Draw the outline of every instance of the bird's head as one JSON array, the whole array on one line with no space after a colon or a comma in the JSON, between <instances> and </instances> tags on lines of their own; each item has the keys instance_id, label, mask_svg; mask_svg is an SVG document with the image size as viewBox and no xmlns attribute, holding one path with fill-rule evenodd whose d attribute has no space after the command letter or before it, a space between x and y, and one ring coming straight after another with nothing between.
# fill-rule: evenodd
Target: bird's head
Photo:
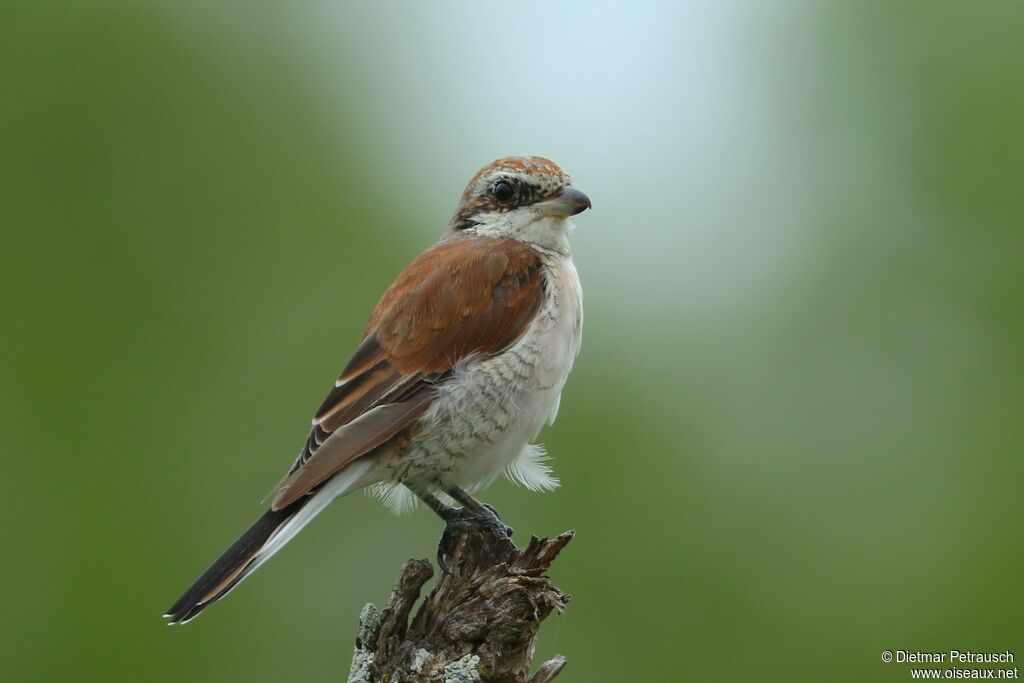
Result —
<instances>
[{"instance_id":1,"label":"bird's head","mask_svg":"<svg viewBox=\"0 0 1024 683\"><path fill-rule=\"evenodd\" d=\"M567 235L573 226L569 218L591 207L591 202L584 193L574 188L570 177L554 161L538 156L523 157L507 157L496 160L476 173L467 186L450 225L450 232L491 237L515 239L564 253L568 251Z\"/></svg>"}]
</instances>

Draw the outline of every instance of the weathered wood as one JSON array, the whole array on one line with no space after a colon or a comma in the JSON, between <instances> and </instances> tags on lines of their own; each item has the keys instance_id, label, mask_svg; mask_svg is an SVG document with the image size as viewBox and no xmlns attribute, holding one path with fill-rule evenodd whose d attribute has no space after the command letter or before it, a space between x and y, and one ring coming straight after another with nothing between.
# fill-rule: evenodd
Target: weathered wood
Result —
<instances>
[{"instance_id":1,"label":"weathered wood","mask_svg":"<svg viewBox=\"0 0 1024 683\"><path fill-rule=\"evenodd\" d=\"M387 607L382 611L369 603L362 611L349 683L468 683L476 680L486 683L550 683L566 665L565 657L558 656L541 665L532 678L528 673L540 624L554 610L561 612L570 598L543 575L574 534L571 530L551 539L534 537L522 550L508 539L499 538L486 530L470 529L458 537L447 563L452 574L443 574L410 620L410 615L423 587L435 573L427 560L409 560L402 569L392 591Z\"/></svg>"}]
</instances>

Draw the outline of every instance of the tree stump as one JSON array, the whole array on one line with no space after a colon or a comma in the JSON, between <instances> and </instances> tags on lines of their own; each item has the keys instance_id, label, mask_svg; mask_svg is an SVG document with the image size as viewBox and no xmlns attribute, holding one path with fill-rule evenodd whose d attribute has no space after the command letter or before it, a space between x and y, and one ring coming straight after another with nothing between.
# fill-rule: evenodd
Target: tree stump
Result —
<instances>
[{"instance_id":1,"label":"tree stump","mask_svg":"<svg viewBox=\"0 0 1024 683\"><path fill-rule=\"evenodd\" d=\"M349 683L473 683L546 683L554 679L566 664L565 657L558 656L544 663L531 678L528 674L539 625L554 610L562 611L570 597L552 584L544 573L575 533L570 530L552 539L533 537L526 548L520 549L509 539L499 538L485 530L471 529L459 535L447 563L451 574L443 574L410 621L410 615L424 585L435 573L427 560L409 560L402 569L384 611L368 603L361 612Z\"/></svg>"}]
</instances>

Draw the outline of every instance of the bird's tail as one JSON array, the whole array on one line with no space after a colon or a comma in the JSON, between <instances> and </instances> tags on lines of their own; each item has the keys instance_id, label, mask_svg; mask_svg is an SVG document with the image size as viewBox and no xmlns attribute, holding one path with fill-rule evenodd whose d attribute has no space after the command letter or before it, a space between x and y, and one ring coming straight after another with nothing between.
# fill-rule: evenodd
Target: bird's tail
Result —
<instances>
[{"instance_id":1,"label":"bird's tail","mask_svg":"<svg viewBox=\"0 0 1024 683\"><path fill-rule=\"evenodd\" d=\"M195 582L167 611L164 616L170 625L187 623L208 606L223 597L279 550L334 499L364 485L363 479L371 465L365 458L351 464L332 478L313 494L301 498L281 510L268 510L226 551Z\"/></svg>"}]
</instances>

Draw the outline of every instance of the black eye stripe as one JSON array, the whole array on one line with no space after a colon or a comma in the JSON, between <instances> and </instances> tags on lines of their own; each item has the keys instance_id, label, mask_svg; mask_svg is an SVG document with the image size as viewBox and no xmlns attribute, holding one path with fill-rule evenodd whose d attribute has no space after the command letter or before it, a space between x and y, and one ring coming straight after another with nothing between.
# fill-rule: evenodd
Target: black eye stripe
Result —
<instances>
[{"instance_id":1,"label":"black eye stripe","mask_svg":"<svg viewBox=\"0 0 1024 683\"><path fill-rule=\"evenodd\" d=\"M512 176L500 176L489 183L482 192L480 196L489 198L494 204L495 209L505 211L524 206L530 205L546 196L548 188L542 184L535 184L523 179Z\"/></svg>"}]
</instances>

